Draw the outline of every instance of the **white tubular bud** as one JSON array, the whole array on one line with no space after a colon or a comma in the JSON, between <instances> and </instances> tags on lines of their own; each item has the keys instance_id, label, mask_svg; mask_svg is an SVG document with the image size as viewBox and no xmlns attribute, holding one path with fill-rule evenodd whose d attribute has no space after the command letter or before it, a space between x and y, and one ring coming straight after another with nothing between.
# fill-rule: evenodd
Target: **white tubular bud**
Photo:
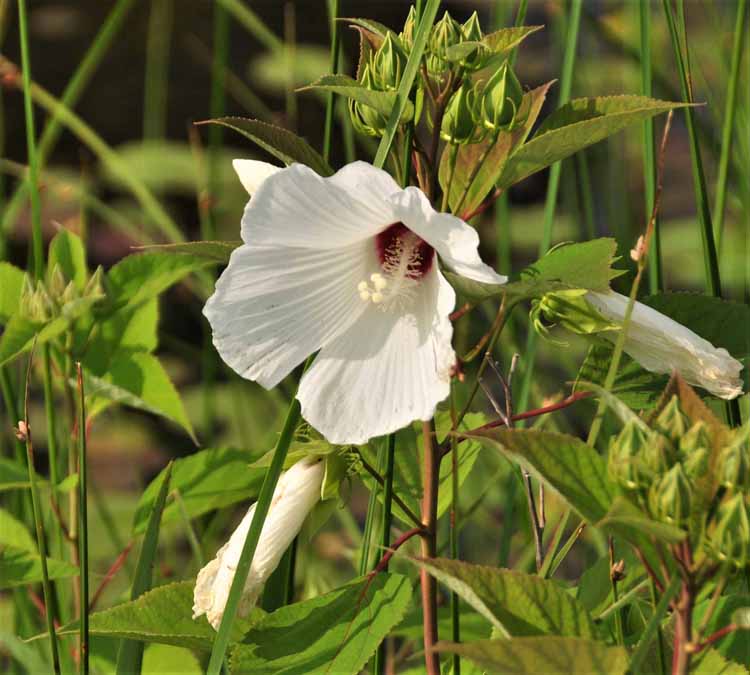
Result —
<instances>
[{"instance_id":1,"label":"white tubular bud","mask_svg":"<svg viewBox=\"0 0 750 675\"><path fill-rule=\"evenodd\" d=\"M320 499L325 463L316 459L305 459L298 462L280 476L258 543L245 585L239 608L239 616L246 616L255 604L265 582L279 563L282 556L299 532L306 517ZM203 568L197 576L194 594L193 619L205 614L213 629L218 630L243 546L255 512L256 504L252 504L226 544L217 552L216 557Z\"/></svg>"},{"instance_id":2,"label":"white tubular bud","mask_svg":"<svg viewBox=\"0 0 750 675\"><path fill-rule=\"evenodd\" d=\"M643 303L636 301L625 341L624 351L646 369L656 373L670 373L676 369L689 384L701 387L722 399L733 399L741 394L743 385L740 375L743 365L723 348L718 348L686 327ZM611 291L607 293L589 292L584 298L607 319L615 323L622 323L628 302L627 296ZM604 332L603 336L612 341L617 341L617 333Z\"/></svg>"}]
</instances>

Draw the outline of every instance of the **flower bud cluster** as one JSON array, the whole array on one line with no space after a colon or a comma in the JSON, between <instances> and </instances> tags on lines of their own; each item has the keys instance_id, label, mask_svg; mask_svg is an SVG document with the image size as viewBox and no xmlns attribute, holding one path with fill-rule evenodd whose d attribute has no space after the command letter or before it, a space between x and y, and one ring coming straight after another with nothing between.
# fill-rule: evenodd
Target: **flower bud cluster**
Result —
<instances>
[{"instance_id":1,"label":"flower bud cluster","mask_svg":"<svg viewBox=\"0 0 750 675\"><path fill-rule=\"evenodd\" d=\"M33 321L42 323L50 321L61 316L67 316L82 301L90 301L99 299L104 297L103 282L103 272L100 266L81 290L74 281L68 281L57 264L48 272L46 280L33 281L27 276L24 281L21 296L21 315Z\"/></svg>"},{"instance_id":2,"label":"flower bud cluster","mask_svg":"<svg viewBox=\"0 0 750 675\"><path fill-rule=\"evenodd\" d=\"M692 424L680 408L679 399L674 395L649 428L636 421L630 421L610 444L608 466L609 477L614 481L655 520L684 529L694 541L702 541L706 554L715 561L744 567L750 560L750 433L747 429L735 431L723 448L716 448L711 431L706 423L699 421Z\"/></svg>"}]
</instances>

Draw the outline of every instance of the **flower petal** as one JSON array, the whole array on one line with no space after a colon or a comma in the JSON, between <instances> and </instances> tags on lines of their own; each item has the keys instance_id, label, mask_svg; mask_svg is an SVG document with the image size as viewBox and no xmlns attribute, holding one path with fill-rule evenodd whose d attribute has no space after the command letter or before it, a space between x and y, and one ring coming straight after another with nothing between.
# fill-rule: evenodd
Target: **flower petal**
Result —
<instances>
[{"instance_id":1,"label":"flower petal","mask_svg":"<svg viewBox=\"0 0 750 675\"><path fill-rule=\"evenodd\" d=\"M731 356L725 348L718 348L686 327L643 303L636 302L627 333L624 350L647 370L658 373L670 373L675 369L692 385L702 387L714 395L726 399L734 398L742 393L742 379L738 376L744 365ZM588 292L586 299L606 318L622 324L628 301L626 296L611 291L607 293ZM617 340L617 334L607 332L602 334L613 342Z\"/></svg>"},{"instance_id":2,"label":"flower petal","mask_svg":"<svg viewBox=\"0 0 750 675\"><path fill-rule=\"evenodd\" d=\"M333 444L361 444L373 437L393 432L416 420L428 420L433 416L437 403L448 396L450 381L450 373L455 361L455 354L451 346L452 326L448 318L455 304L455 292L434 265L420 285L409 311L383 311L371 305L358 321L329 344L325 344L311 367L302 378L297 396L301 403L303 417Z\"/></svg>"},{"instance_id":3,"label":"flower petal","mask_svg":"<svg viewBox=\"0 0 750 675\"><path fill-rule=\"evenodd\" d=\"M324 469L323 463L316 459L304 459L282 474L275 489L271 504L261 532L244 588L239 610L240 616L246 616L260 594L263 585L279 563L282 556L300 530L305 519L316 503L320 500ZM194 591L193 619L206 614L209 623L218 631L242 550L256 510L256 504L253 504L227 542L198 574Z\"/></svg>"},{"instance_id":4,"label":"flower petal","mask_svg":"<svg viewBox=\"0 0 750 675\"><path fill-rule=\"evenodd\" d=\"M362 168L368 164L357 163L348 166L330 178L323 178L306 166L295 164L272 175L265 180L248 204L243 215L241 233L243 241L257 245L301 247L319 249L339 248L371 237L395 220L392 207L386 200L374 197L375 186L382 186L384 182L378 171L370 167L376 173L370 174ZM367 183L368 176L372 177L371 189L355 192L355 185Z\"/></svg>"},{"instance_id":5,"label":"flower petal","mask_svg":"<svg viewBox=\"0 0 750 675\"><path fill-rule=\"evenodd\" d=\"M243 186L250 196L254 195L262 183L270 176L282 170L282 168L265 162L254 160L234 159L232 163L235 170Z\"/></svg>"},{"instance_id":6,"label":"flower petal","mask_svg":"<svg viewBox=\"0 0 750 675\"><path fill-rule=\"evenodd\" d=\"M455 216L435 211L422 191L415 187L410 187L393 195L389 200L394 206L399 220L436 250L444 263L458 274L469 279L485 283L502 284L507 281L507 277L496 273L491 267L483 263L478 253L479 239L477 231Z\"/></svg>"},{"instance_id":7,"label":"flower petal","mask_svg":"<svg viewBox=\"0 0 750 675\"><path fill-rule=\"evenodd\" d=\"M214 293L205 305L203 312L211 324L214 344L224 361L244 378L257 381L266 388L272 388L295 367L325 343L347 329L366 309L357 292L357 284L368 276L375 264L375 253L371 244L366 241L330 250L318 250L277 246L243 245L233 251L229 265L218 280Z\"/></svg>"}]
</instances>

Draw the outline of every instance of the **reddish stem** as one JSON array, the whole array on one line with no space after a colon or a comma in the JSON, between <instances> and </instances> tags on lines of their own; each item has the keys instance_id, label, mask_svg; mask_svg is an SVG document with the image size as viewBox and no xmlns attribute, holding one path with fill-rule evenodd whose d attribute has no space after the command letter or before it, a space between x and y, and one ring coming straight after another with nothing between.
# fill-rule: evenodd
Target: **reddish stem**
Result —
<instances>
[{"instance_id":1,"label":"reddish stem","mask_svg":"<svg viewBox=\"0 0 750 675\"><path fill-rule=\"evenodd\" d=\"M481 204L474 209L461 215L461 219L467 222L476 216L483 213L501 196L503 192L500 188L496 188L494 192Z\"/></svg>"},{"instance_id":2,"label":"reddish stem","mask_svg":"<svg viewBox=\"0 0 750 675\"><path fill-rule=\"evenodd\" d=\"M385 570L391 559L397 550L407 541L413 537L424 533L424 529L420 527L415 527L405 532L396 539L388 549L379 562L370 574L373 577L380 572Z\"/></svg>"},{"instance_id":3,"label":"reddish stem","mask_svg":"<svg viewBox=\"0 0 750 675\"><path fill-rule=\"evenodd\" d=\"M718 630L697 645L692 649L693 653L697 653L731 633L739 629L739 625L732 623L725 627Z\"/></svg>"},{"instance_id":4,"label":"reddish stem","mask_svg":"<svg viewBox=\"0 0 750 675\"><path fill-rule=\"evenodd\" d=\"M89 612L92 612L101 595L118 571L123 567L128 555L134 544L131 540L111 565L104 578L95 592L89 604Z\"/></svg>"}]
</instances>

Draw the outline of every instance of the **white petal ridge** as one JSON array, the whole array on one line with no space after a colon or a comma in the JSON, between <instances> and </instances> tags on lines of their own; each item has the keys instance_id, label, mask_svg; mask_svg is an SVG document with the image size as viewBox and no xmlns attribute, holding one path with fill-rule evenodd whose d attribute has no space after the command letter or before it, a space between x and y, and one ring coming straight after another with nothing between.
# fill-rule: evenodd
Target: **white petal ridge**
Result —
<instances>
[{"instance_id":1,"label":"white petal ridge","mask_svg":"<svg viewBox=\"0 0 750 675\"><path fill-rule=\"evenodd\" d=\"M262 161L241 159L234 159L232 163L236 173L246 191L251 196L257 191L262 183L270 176L282 170L282 168Z\"/></svg>"}]
</instances>

